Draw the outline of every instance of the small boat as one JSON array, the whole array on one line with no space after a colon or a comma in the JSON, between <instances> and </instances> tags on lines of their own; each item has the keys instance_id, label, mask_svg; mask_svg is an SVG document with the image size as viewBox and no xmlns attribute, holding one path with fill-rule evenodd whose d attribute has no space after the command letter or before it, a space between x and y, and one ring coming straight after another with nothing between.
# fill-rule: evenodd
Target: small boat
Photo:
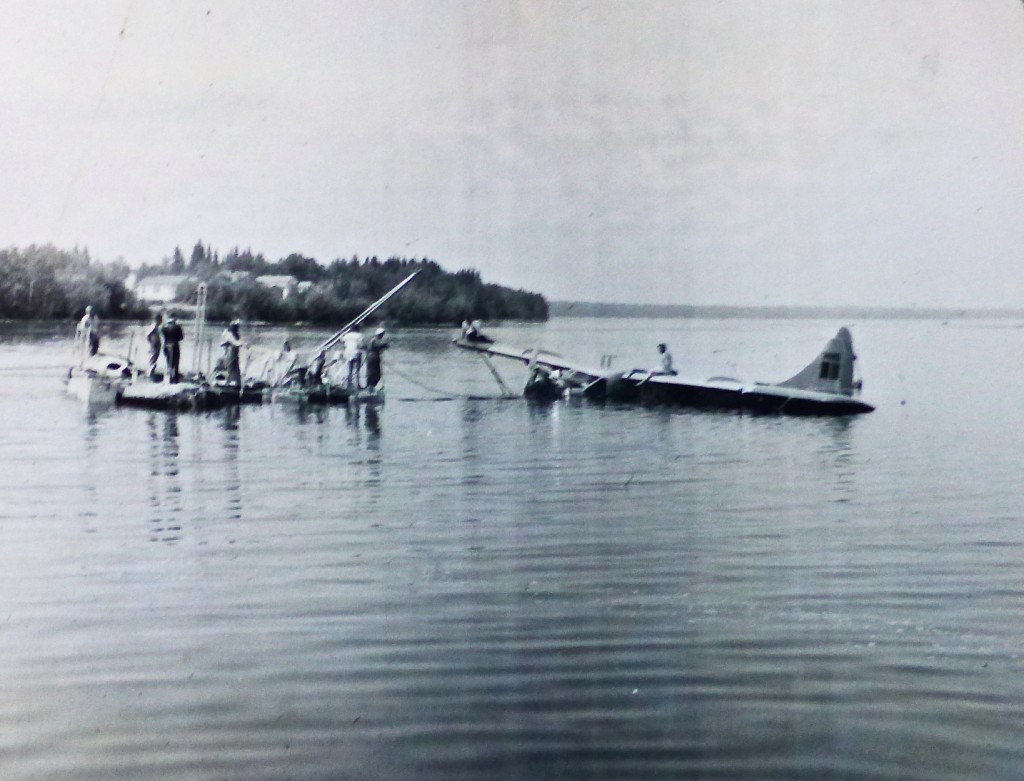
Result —
<instances>
[{"instance_id":1,"label":"small boat","mask_svg":"<svg viewBox=\"0 0 1024 781\"><path fill-rule=\"evenodd\" d=\"M93 406L111 405L115 402L127 377L125 361L106 355L98 354L89 357L81 365L69 368L66 384L66 390L68 394L88 405Z\"/></svg>"},{"instance_id":2,"label":"small boat","mask_svg":"<svg viewBox=\"0 0 1024 781\"><path fill-rule=\"evenodd\" d=\"M270 400L275 403L287 403L307 405L340 405L357 403L366 404L383 404L385 399L384 387L380 386L372 388L361 388L353 390L349 385L324 382L305 386L296 380L276 385L268 391Z\"/></svg>"},{"instance_id":3,"label":"small boat","mask_svg":"<svg viewBox=\"0 0 1024 781\"><path fill-rule=\"evenodd\" d=\"M104 354L97 354L88 357L80 365L69 368L66 385L66 390L68 394L91 406L109 405L116 402L122 389L131 376L131 367L129 362L124 359Z\"/></svg>"},{"instance_id":4,"label":"small boat","mask_svg":"<svg viewBox=\"0 0 1024 781\"><path fill-rule=\"evenodd\" d=\"M208 386L208 392L222 402L221 406L242 405L255 405L262 404L266 399L269 389L266 383L254 380L246 380L241 387L233 384L223 384L213 383Z\"/></svg>"},{"instance_id":5,"label":"small boat","mask_svg":"<svg viewBox=\"0 0 1024 781\"><path fill-rule=\"evenodd\" d=\"M563 395L578 394L590 399L652 404L668 404L700 408L746 410L764 413L841 416L871 412L875 407L860 400L861 383L853 378L855 357L849 330L844 326L827 344L822 352L802 370L787 380L777 383L747 383L728 377L713 377L706 381L687 380L676 375L643 369L636 369L619 373L579 366L553 353L534 349L522 350L492 342L456 338L452 341L457 347L479 353L485 357L497 356L525 363L532 370L525 395L538 400L557 398Z\"/></svg>"},{"instance_id":6,"label":"small boat","mask_svg":"<svg viewBox=\"0 0 1024 781\"><path fill-rule=\"evenodd\" d=\"M260 404L266 399L270 389L264 381L248 378L244 379L241 385L228 381L224 375L216 373L208 380L201 378L213 406L208 408L237 405Z\"/></svg>"},{"instance_id":7,"label":"small boat","mask_svg":"<svg viewBox=\"0 0 1024 781\"><path fill-rule=\"evenodd\" d=\"M338 385L327 382L310 385L304 385L297 381L278 384L270 389L270 400L275 403L312 404L347 404L352 395L347 385Z\"/></svg>"}]
</instances>

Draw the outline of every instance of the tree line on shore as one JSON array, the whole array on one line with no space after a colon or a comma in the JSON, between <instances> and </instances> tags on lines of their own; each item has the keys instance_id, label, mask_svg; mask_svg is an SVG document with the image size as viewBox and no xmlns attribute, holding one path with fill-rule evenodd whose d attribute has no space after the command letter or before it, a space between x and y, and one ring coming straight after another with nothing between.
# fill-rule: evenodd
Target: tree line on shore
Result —
<instances>
[{"instance_id":1,"label":"tree line on shore","mask_svg":"<svg viewBox=\"0 0 1024 781\"><path fill-rule=\"evenodd\" d=\"M457 324L466 319L497 320L545 320L549 306L542 295L483 282L476 270L448 272L433 260L397 258L336 259L325 265L315 259L295 253L277 261L268 261L263 255L236 248L222 255L198 241L187 259L179 248L158 264L145 264L135 271L140 280L152 275L182 275L176 298L181 303L194 304L199 283L206 284L208 318L212 320L239 318L250 321L331 324L348 322L413 271L420 271L415 281L387 304L382 314L393 324ZM98 316L115 319L139 319L149 314L149 307L137 299L126 283L132 270L122 261L106 263L93 260L86 249L63 250L50 245L0 250L0 317L9 319L76 318L90 303ZM261 276L292 277L298 284L282 289L256 281Z\"/></svg>"},{"instance_id":2,"label":"tree line on shore","mask_svg":"<svg viewBox=\"0 0 1024 781\"><path fill-rule=\"evenodd\" d=\"M123 262L101 263L92 260L87 249L62 250L50 245L32 245L23 249L12 248L0 250L0 317L7 319L60 319L80 316L87 305L92 305L95 312L106 317L125 319L144 317L149 311L137 301L125 284L131 270Z\"/></svg>"}]
</instances>

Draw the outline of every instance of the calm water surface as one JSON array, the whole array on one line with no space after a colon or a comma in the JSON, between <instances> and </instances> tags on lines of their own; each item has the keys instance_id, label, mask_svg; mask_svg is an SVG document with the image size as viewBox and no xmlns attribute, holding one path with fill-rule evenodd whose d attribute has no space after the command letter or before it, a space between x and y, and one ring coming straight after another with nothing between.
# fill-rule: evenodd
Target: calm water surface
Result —
<instances>
[{"instance_id":1,"label":"calm water surface","mask_svg":"<svg viewBox=\"0 0 1024 781\"><path fill-rule=\"evenodd\" d=\"M619 369L654 363L654 343L668 340L684 376L780 380L799 370L841 325L851 325L873 414L850 419L802 419L503 399L479 358L453 350L444 331L398 331L385 369L390 397L382 409L255 407L201 414L86 409L62 394L71 328L0 327L0 778L7 779L928 779L1018 779L1024 772L1024 377L1024 328L1016 321L958 321L560 320L495 330L503 340L557 349L595 364L610 353ZM522 369L498 366L511 386L522 386ZM266 331L256 339L276 347L284 332ZM294 332L309 344L323 334Z\"/></svg>"}]
</instances>

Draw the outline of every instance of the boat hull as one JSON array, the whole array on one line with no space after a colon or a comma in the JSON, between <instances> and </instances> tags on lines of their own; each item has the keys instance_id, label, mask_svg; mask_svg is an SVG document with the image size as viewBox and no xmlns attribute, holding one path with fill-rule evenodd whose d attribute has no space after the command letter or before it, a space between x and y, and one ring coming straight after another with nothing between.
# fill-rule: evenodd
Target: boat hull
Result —
<instances>
[{"instance_id":1,"label":"boat hull","mask_svg":"<svg viewBox=\"0 0 1024 781\"><path fill-rule=\"evenodd\" d=\"M90 406L102 406L113 405L117 400L119 388L116 382L104 377L83 373L79 374L73 374L68 378L66 389L69 395Z\"/></svg>"},{"instance_id":2,"label":"boat hull","mask_svg":"<svg viewBox=\"0 0 1024 781\"><path fill-rule=\"evenodd\" d=\"M324 384L310 387L287 385L273 388L270 393L270 400L274 403L324 405L335 404L346 404L350 399L351 395L347 387Z\"/></svg>"}]
</instances>

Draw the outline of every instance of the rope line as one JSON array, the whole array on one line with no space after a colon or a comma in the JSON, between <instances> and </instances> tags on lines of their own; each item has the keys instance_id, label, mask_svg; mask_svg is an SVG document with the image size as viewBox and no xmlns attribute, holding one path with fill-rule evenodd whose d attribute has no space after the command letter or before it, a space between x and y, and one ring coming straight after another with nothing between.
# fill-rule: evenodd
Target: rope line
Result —
<instances>
[{"instance_id":1,"label":"rope line","mask_svg":"<svg viewBox=\"0 0 1024 781\"><path fill-rule=\"evenodd\" d=\"M505 395L494 397L484 397L477 395L453 392L428 385L416 379L410 375L397 368L393 360L389 360L387 364L387 371L392 372L406 381L418 387L431 393L438 394L441 398L434 400L452 399L477 400L487 398L505 399L520 398L515 395Z\"/></svg>"}]
</instances>

